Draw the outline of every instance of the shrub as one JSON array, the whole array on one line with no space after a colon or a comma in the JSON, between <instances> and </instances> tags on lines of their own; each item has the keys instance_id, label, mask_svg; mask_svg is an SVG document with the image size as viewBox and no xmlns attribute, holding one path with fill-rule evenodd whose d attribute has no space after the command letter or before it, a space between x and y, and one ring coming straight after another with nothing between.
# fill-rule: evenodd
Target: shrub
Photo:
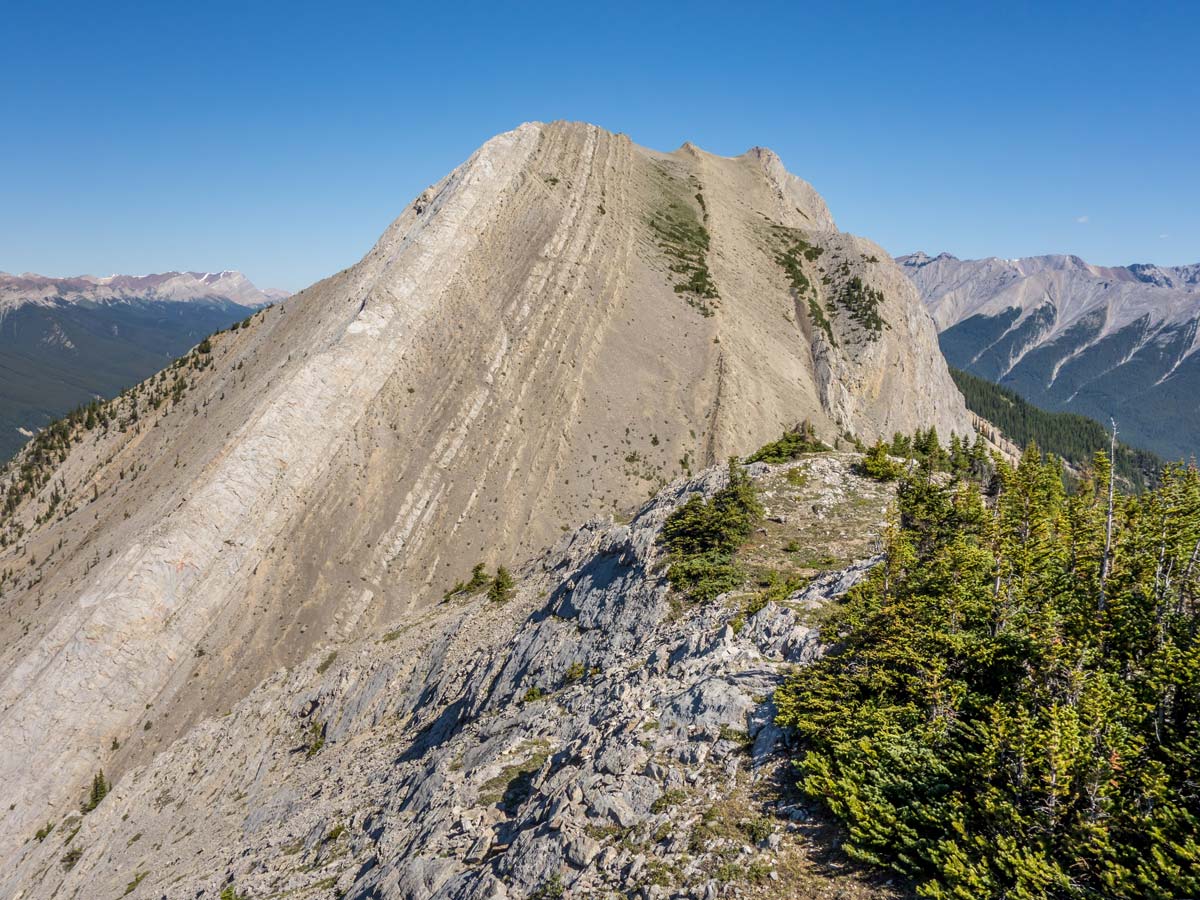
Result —
<instances>
[{"instance_id":1,"label":"shrub","mask_svg":"<svg viewBox=\"0 0 1200 900\"><path fill-rule=\"evenodd\" d=\"M884 294L878 289L864 284L859 276L855 275L846 280L835 293L833 299L835 304L842 309L873 338L878 336L885 327L889 327L878 311L884 300Z\"/></svg>"},{"instance_id":2,"label":"shrub","mask_svg":"<svg viewBox=\"0 0 1200 900\"><path fill-rule=\"evenodd\" d=\"M711 316L718 305L719 294L707 265L710 235L693 207L680 198L668 202L666 206L654 213L648 221L654 232L659 247L670 259L669 269L674 274L674 292L685 296L686 301L706 317Z\"/></svg>"},{"instance_id":3,"label":"shrub","mask_svg":"<svg viewBox=\"0 0 1200 900\"><path fill-rule=\"evenodd\" d=\"M656 814L664 812L668 809L678 805L686 800L688 796L684 790L680 789L669 789L659 796L651 805L650 809L651 813Z\"/></svg>"},{"instance_id":4,"label":"shrub","mask_svg":"<svg viewBox=\"0 0 1200 900\"><path fill-rule=\"evenodd\" d=\"M764 462L775 464L787 462L807 453L828 452L830 448L818 439L812 426L806 420L792 430L786 432L777 440L767 444L746 459L747 463Z\"/></svg>"},{"instance_id":5,"label":"shrub","mask_svg":"<svg viewBox=\"0 0 1200 900\"><path fill-rule=\"evenodd\" d=\"M494 602L503 602L510 598L514 585L514 580L507 568L502 565L498 567L495 577L492 580L488 592L488 599Z\"/></svg>"},{"instance_id":6,"label":"shrub","mask_svg":"<svg viewBox=\"0 0 1200 900\"><path fill-rule=\"evenodd\" d=\"M324 723L319 722L314 719L311 723L306 733L308 745L306 751L306 758L311 758L317 754L322 748L325 742L325 736L326 728Z\"/></svg>"},{"instance_id":7,"label":"shrub","mask_svg":"<svg viewBox=\"0 0 1200 900\"><path fill-rule=\"evenodd\" d=\"M668 579L673 587L699 602L710 602L720 595L741 586L745 578L745 572L734 562L729 554L718 551L705 553L683 558L672 564L668 571Z\"/></svg>"},{"instance_id":8,"label":"shrub","mask_svg":"<svg viewBox=\"0 0 1200 900\"><path fill-rule=\"evenodd\" d=\"M529 900L561 900L565 895L565 890L560 873L557 872L552 875L537 889L529 895Z\"/></svg>"},{"instance_id":9,"label":"shrub","mask_svg":"<svg viewBox=\"0 0 1200 900\"><path fill-rule=\"evenodd\" d=\"M704 602L740 585L744 579L744 573L733 561L732 554L751 533L763 513L752 482L732 458L729 464L729 483L708 500L695 495L670 515L664 524L660 540L671 552L673 559L667 575L672 586L696 600Z\"/></svg>"},{"instance_id":10,"label":"shrub","mask_svg":"<svg viewBox=\"0 0 1200 900\"><path fill-rule=\"evenodd\" d=\"M732 553L750 534L764 511L757 499L753 483L732 458L729 463L729 478L727 486L716 492L709 501L696 494L670 515L664 524L660 540L669 550L682 556L689 556L711 552Z\"/></svg>"},{"instance_id":11,"label":"shrub","mask_svg":"<svg viewBox=\"0 0 1200 900\"><path fill-rule=\"evenodd\" d=\"M86 814L94 810L100 803L111 789L111 785L105 778L103 770L97 772L93 779L89 794L85 800L81 805L82 812Z\"/></svg>"},{"instance_id":12,"label":"shrub","mask_svg":"<svg viewBox=\"0 0 1200 900\"><path fill-rule=\"evenodd\" d=\"M739 826L749 839L756 844L760 843L768 839L773 832L773 827L770 819L763 816L758 817L740 822Z\"/></svg>"},{"instance_id":13,"label":"shrub","mask_svg":"<svg viewBox=\"0 0 1200 900\"><path fill-rule=\"evenodd\" d=\"M855 468L858 473L878 481L893 481L900 477L904 471L902 465L892 459L889 454L889 448L881 441L877 441L866 453Z\"/></svg>"},{"instance_id":14,"label":"shrub","mask_svg":"<svg viewBox=\"0 0 1200 900\"><path fill-rule=\"evenodd\" d=\"M458 596L469 596L477 593L489 584L491 580L486 573L485 565L481 562L475 565L468 580L458 582L444 594L443 600L447 602Z\"/></svg>"}]
</instances>

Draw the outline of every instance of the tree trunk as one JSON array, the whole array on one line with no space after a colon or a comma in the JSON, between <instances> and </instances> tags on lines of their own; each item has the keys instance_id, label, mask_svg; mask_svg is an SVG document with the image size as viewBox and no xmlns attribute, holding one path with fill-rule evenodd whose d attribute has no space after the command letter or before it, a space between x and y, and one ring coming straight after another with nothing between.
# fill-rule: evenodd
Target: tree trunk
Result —
<instances>
[{"instance_id":1,"label":"tree trunk","mask_svg":"<svg viewBox=\"0 0 1200 900\"><path fill-rule=\"evenodd\" d=\"M1115 458L1117 431L1115 420L1110 419L1111 427L1110 454L1110 466L1108 490L1105 542L1100 578L1100 592L1098 608L1101 612L1105 609L1106 599L1106 582L1109 575L1111 562L1111 550L1114 514L1115 468Z\"/></svg>"}]
</instances>

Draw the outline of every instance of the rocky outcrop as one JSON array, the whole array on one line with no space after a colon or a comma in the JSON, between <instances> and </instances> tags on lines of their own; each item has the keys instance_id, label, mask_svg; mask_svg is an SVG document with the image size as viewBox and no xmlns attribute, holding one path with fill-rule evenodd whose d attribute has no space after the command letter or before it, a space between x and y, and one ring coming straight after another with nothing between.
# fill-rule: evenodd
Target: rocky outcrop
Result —
<instances>
[{"instance_id":1,"label":"rocky outcrop","mask_svg":"<svg viewBox=\"0 0 1200 900\"><path fill-rule=\"evenodd\" d=\"M0 621L0 781L11 787L0 816L0 852L78 794L98 767L117 774L146 762L202 718L233 707L273 669L296 664L314 649L421 610L481 560L490 566L529 557L579 520L633 508L653 489L696 467L749 451L805 417L830 441L847 429L866 439L935 424L944 436L971 426L935 345L932 323L895 265L873 244L838 231L819 197L764 150L727 160L688 146L664 155L588 125L533 123L495 138L410 205L359 263L255 317L112 405L108 426L78 427L34 493L2 524L13 544L0 553L0 573L8 572ZM27 454L8 472L18 482Z\"/></svg>"},{"instance_id":2,"label":"rocky outcrop","mask_svg":"<svg viewBox=\"0 0 1200 900\"><path fill-rule=\"evenodd\" d=\"M714 897L741 885L781 883L775 896L793 896L802 875L813 892L868 897L878 891L850 872L836 873L808 856L809 810L789 792L782 733L773 723L772 692L790 666L806 664L823 651L814 622L821 606L866 575L870 559L819 576L802 591L748 613L735 596L698 606L671 595L657 536L668 513L694 492L712 493L726 476L716 468L693 480L673 483L627 524L591 522L526 567L513 598L500 604L482 596L450 600L369 639L321 650L294 670L274 673L225 716L203 721L146 765L127 772L92 813L56 818L48 835L27 839L0 879L0 892L25 898L119 896L128 885L133 896L214 898L231 886L238 896L461 898L626 894ZM820 456L779 468L751 467L773 520L793 509L791 530L851 528L855 548L880 535L888 493L850 473L847 456Z\"/></svg>"}]
</instances>

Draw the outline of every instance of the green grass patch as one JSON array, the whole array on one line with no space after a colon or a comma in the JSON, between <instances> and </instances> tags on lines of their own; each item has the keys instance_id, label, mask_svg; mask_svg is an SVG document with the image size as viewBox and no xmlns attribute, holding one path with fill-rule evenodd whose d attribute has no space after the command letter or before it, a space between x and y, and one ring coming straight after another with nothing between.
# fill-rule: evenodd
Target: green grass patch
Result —
<instances>
[{"instance_id":1,"label":"green grass patch","mask_svg":"<svg viewBox=\"0 0 1200 900\"><path fill-rule=\"evenodd\" d=\"M531 744L522 749L527 751L532 748L535 752L520 762L505 767L499 774L482 785L479 790L479 802L486 805L499 804L507 813L515 812L533 793L532 779L543 766L550 755L549 750L544 744Z\"/></svg>"}]
</instances>

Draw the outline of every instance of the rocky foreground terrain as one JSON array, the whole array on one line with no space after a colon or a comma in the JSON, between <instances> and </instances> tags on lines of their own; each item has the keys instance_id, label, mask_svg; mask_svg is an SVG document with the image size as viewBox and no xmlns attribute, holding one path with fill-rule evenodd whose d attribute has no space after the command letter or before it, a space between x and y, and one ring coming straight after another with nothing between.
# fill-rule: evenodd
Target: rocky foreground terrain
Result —
<instances>
[{"instance_id":1,"label":"rocky foreground terrain","mask_svg":"<svg viewBox=\"0 0 1200 900\"><path fill-rule=\"evenodd\" d=\"M1170 267L1136 264L1125 267L1095 267L1074 256L962 260L945 253L932 258L919 252L897 260L921 292L940 331L940 344L950 364L1010 388L1041 408L1082 414L1103 422L1115 417L1126 441L1172 459L1191 458L1200 444L1200 265Z\"/></svg>"},{"instance_id":2,"label":"rocky foreground terrain","mask_svg":"<svg viewBox=\"0 0 1200 900\"><path fill-rule=\"evenodd\" d=\"M187 357L103 407L41 432L0 477L0 777L7 803L0 807L0 859L47 822L75 806L98 768L122 781L204 720L235 707L272 672L296 665L316 650L420 616L478 561L493 569L528 558L589 517L630 511L671 480L755 448L804 418L832 446L848 431L865 440L936 425L943 439L972 427L937 346L933 324L910 283L877 244L839 231L822 199L767 149L723 159L689 146L663 154L586 124L529 124L487 142L470 159L412 201L361 262L201 343Z\"/></svg>"},{"instance_id":3,"label":"rocky foreground terrain","mask_svg":"<svg viewBox=\"0 0 1200 900\"><path fill-rule=\"evenodd\" d=\"M694 605L669 589L658 534L667 515L693 493L711 494L727 480L721 467L672 483L628 522L594 521L570 533L522 570L509 600L459 595L385 629L361 630L344 642L326 642L300 665L276 671L224 715L203 720L146 764L128 770L93 811L66 813L27 830L0 877L0 894L11 897L325 898L684 897L884 897L893 890L838 861L833 835L792 792L782 733L773 723L771 693L785 672L823 652L818 629L823 606L865 575L885 524L892 488L852 473L853 454L814 454L784 466L750 465L767 517L740 557L761 578L768 570L810 577L809 586L764 605L754 590L725 594L712 604ZM221 647L202 639L188 655L193 668Z\"/></svg>"}]
</instances>

